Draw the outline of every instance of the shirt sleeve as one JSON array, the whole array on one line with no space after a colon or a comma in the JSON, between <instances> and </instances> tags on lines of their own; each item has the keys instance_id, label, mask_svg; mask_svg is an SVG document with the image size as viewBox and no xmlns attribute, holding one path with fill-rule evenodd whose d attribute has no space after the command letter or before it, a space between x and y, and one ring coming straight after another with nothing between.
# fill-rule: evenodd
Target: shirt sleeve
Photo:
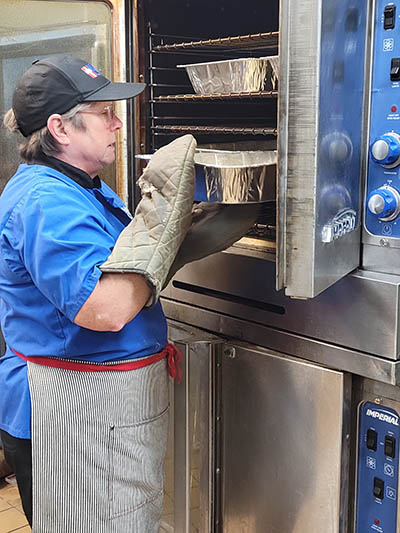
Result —
<instances>
[{"instance_id":1,"label":"shirt sleeve","mask_svg":"<svg viewBox=\"0 0 400 533\"><path fill-rule=\"evenodd\" d=\"M15 271L21 268L21 263L37 288L57 309L72 321L93 290L101 274L99 267L110 254L116 238L115 231L95 204L84 191L54 180L50 188L42 186L34 189L24 201L22 205L15 208L4 229L4 236L13 248L14 257L11 252L6 260L11 269Z\"/></svg>"}]
</instances>

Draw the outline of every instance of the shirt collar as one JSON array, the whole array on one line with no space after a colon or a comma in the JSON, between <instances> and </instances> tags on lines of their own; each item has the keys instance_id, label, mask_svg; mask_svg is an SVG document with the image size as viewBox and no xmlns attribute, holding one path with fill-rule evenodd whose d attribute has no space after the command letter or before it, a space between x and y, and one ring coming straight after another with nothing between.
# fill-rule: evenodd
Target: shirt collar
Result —
<instances>
[{"instance_id":1,"label":"shirt collar","mask_svg":"<svg viewBox=\"0 0 400 533\"><path fill-rule=\"evenodd\" d=\"M56 170L60 172L68 177L77 183L81 186L87 189L101 188L101 180L97 175L92 179L87 173L80 169L69 164L54 157L41 154L33 163L47 166Z\"/></svg>"}]
</instances>

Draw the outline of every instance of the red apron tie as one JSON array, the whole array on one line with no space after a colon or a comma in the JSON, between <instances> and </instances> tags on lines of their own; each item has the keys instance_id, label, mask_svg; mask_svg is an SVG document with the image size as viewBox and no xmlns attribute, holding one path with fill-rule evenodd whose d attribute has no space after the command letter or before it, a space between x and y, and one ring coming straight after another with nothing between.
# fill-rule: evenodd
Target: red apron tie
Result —
<instances>
[{"instance_id":1,"label":"red apron tie","mask_svg":"<svg viewBox=\"0 0 400 533\"><path fill-rule=\"evenodd\" d=\"M65 360L61 358L37 356L26 356L11 348L13 352L24 360L29 361L46 366L57 368L61 368L78 371L92 372L105 371L123 371L138 369L155 363L166 357L170 376L177 379L178 385L181 381L182 375L182 371L179 364L182 360L182 353L172 344L168 343L162 351L156 354L140 359L126 362L122 361L114 364L100 363Z\"/></svg>"},{"instance_id":2,"label":"red apron tie","mask_svg":"<svg viewBox=\"0 0 400 533\"><path fill-rule=\"evenodd\" d=\"M164 350L167 352L167 358L169 373L172 378L177 378L177 383L180 384L182 376L182 370L180 366L180 362L182 362L182 355L180 351L172 344L167 344Z\"/></svg>"}]
</instances>

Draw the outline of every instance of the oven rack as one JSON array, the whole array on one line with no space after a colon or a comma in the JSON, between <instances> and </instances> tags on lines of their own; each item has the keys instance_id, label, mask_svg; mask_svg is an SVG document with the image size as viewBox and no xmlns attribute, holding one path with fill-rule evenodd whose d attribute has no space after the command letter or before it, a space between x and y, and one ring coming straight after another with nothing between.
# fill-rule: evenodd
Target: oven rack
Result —
<instances>
[{"instance_id":1,"label":"oven rack","mask_svg":"<svg viewBox=\"0 0 400 533\"><path fill-rule=\"evenodd\" d=\"M185 132L190 133L212 134L235 135L252 135L273 136L277 136L277 129L270 127L237 127L215 126L211 126L203 125L205 126L191 125L153 125L150 129L154 132L160 131L170 133L178 132L181 133Z\"/></svg>"},{"instance_id":2,"label":"oven rack","mask_svg":"<svg viewBox=\"0 0 400 533\"><path fill-rule=\"evenodd\" d=\"M268 32L230 37L225 37L213 39L190 41L177 43L157 45L153 47L153 52L172 52L202 50L241 49L243 50L264 49L278 48L279 31L274 32ZM155 34L151 34L153 38L164 38L165 36Z\"/></svg>"},{"instance_id":3,"label":"oven rack","mask_svg":"<svg viewBox=\"0 0 400 533\"><path fill-rule=\"evenodd\" d=\"M258 92L248 93L210 94L205 95L199 94L189 94L165 95L155 96L149 103L166 103L189 102L205 102L219 100L223 101L238 100L246 100L266 98L277 98L278 95L278 91L260 91Z\"/></svg>"},{"instance_id":4,"label":"oven rack","mask_svg":"<svg viewBox=\"0 0 400 533\"><path fill-rule=\"evenodd\" d=\"M208 60L224 56L228 58L239 54L250 55L252 49L256 50L255 55L263 54L265 50L277 49L279 32L268 32L230 37L223 37L215 39L198 40L170 35L153 33L150 23L148 29L148 62L147 67L149 126L149 151L154 151L165 143L161 138L178 136L187 132L204 137L209 136L209 142L229 142L229 135L234 143L240 136L242 140L250 136L267 137L277 137L277 127L275 121L267 120L273 116L276 120L275 103L278 97L277 91L260 91L252 93L244 93L204 95L191 93L188 85L183 83L182 70L176 68L177 59L174 54L186 54L189 60L202 54ZM165 124L171 117L165 111L165 104L171 105L174 110L174 124ZM221 103L227 111L218 110L214 116L213 111L206 112L206 109L214 110ZM248 121L247 128L240 125L246 116ZM204 105L204 113L195 111L200 105ZM264 124L257 124L261 117L265 117ZM240 109L235 107L236 102L241 102ZM232 125L235 116L239 124ZM211 121L207 120L207 116L212 116ZM234 106L230 111L230 104ZM247 115L245 109L249 111Z\"/></svg>"},{"instance_id":5,"label":"oven rack","mask_svg":"<svg viewBox=\"0 0 400 533\"><path fill-rule=\"evenodd\" d=\"M263 204L261 212L257 222L252 227L247 234L247 237L254 239L260 239L272 241L276 241L276 207L275 202L267 202Z\"/></svg>"}]
</instances>

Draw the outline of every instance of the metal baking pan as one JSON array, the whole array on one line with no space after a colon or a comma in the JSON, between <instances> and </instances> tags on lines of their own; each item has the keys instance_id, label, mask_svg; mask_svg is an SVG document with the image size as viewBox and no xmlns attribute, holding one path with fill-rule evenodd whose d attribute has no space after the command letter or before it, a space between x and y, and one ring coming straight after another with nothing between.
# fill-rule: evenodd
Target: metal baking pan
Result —
<instances>
[{"instance_id":1,"label":"metal baking pan","mask_svg":"<svg viewBox=\"0 0 400 533\"><path fill-rule=\"evenodd\" d=\"M275 200L276 192L276 174L277 152L273 150L251 151L235 151L198 148L195 154L196 181L194 200L230 204L267 202ZM136 155L136 159L150 160L151 155Z\"/></svg>"},{"instance_id":2,"label":"metal baking pan","mask_svg":"<svg viewBox=\"0 0 400 533\"><path fill-rule=\"evenodd\" d=\"M223 203L245 203L262 202L275 200L275 193L277 152L273 150L267 151L233 151L202 149L198 149L195 155L196 171L196 190L203 201Z\"/></svg>"},{"instance_id":3,"label":"metal baking pan","mask_svg":"<svg viewBox=\"0 0 400 533\"><path fill-rule=\"evenodd\" d=\"M185 68L195 92L202 95L241 93L247 93L273 90L277 90L278 84L278 74L279 56L270 56L258 58L243 58L211 62L182 65L177 65L178 68Z\"/></svg>"}]
</instances>

